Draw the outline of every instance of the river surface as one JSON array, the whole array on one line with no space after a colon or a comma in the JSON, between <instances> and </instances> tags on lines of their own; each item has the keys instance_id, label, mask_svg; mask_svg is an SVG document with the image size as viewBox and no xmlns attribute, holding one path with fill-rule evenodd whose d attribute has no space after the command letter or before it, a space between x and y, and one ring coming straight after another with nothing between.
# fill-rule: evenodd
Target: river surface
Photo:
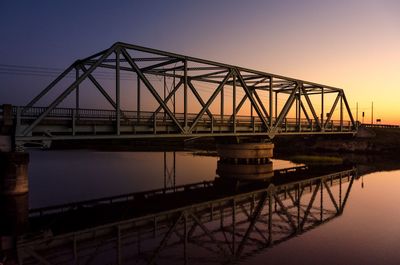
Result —
<instances>
[{"instance_id":1,"label":"river surface","mask_svg":"<svg viewBox=\"0 0 400 265\"><path fill-rule=\"evenodd\" d=\"M256 251L250 250L244 256L236 259L234 263L251 264L389 264L400 265L400 170L385 171L385 167L374 166L372 162L361 165L353 165L361 169L354 177L354 182L343 180L340 198L342 202L348 190L348 198L341 214L334 215L328 222L314 223L313 228L298 234L272 246L256 246ZM165 188L198 182L215 180L218 157L195 155L189 152L143 152L99 152L82 150L84 151L31 151L29 170L30 179L29 208L34 208L141 191ZM168 257L182 254L180 247L165 252L157 258L157 264L185 264L184 259L189 264L230 264L229 259L225 259L216 246L211 246L209 250L196 244L189 244L185 256L175 259ZM274 169L297 166L293 162L282 160L273 160ZM256 229L262 231L257 235L250 236L251 240L256 241L263 238L263 232L266 225L258 222ZM246 227L238 227L237 246L244 237ZM312 191L310 187L310 193L304 195L305 209L312 196ZM334 198L339 191L339 186L332 186L331 190ZM324 202L333 205L329 198L329 194L325 191ZM317 194L314 209L322 202ZM238 214L237 219L246 219L243 212ZM102 259L93 258L93 264L101 263ZM126 264L137 264L134 259ZM216 254L216 258L205 258ZM113 264L112 260L103 264ZM397 168L392 165L390 169ZM288 219L280 216L282 220Z\"/></svg>"}]
</instances>

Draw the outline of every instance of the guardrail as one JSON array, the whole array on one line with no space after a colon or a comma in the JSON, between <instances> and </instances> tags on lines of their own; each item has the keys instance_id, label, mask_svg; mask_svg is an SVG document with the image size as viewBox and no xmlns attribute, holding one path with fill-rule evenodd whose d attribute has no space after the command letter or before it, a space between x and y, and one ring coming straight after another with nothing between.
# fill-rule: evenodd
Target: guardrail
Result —
<instances>
[{"instance_id":1,"label":"guardrail","mask_svg":"<svg viewBox=\"0 0 400 265\"><path fill-rule=\"evenodd\" d=\"M117 118L117 114L115 110L89 109L59 108L55 108L49 112L45 119L69 120L74 117L78 120L98 120L115 121ZM172 120L166 113L162 112L155 113L148 111L129 111L121 110L121 122L149 122L153 123L155 119L158 122L172 122ZM42 113L46 111L47 107L30 107L28 108L13 106L12 110L14 116L20 115L21 120L30 120L39 117ZM307 119L285 118L282 123L281 127L283 131L287 131L289 126L295 125L299 127L317 129L317 124L314 122ZM253 116L236 115L236 125L245 124L251 124L254 126L262 126L262 121L259 117ZM232 123L233 119L232 115L213 115L213 120L205 113L201 121L206 122L212 122L215 124L228 123ZM351 128L351 121L343 121L341 125L341 120L331 120L326 126L325 130L334 130L341 127L346 128ZM178 121L183 122L184 120L184 113L174 113ZM195 120L197 114L188 114L188 118L189 122ZM277 119L273 118L271 122L275 123Z\"/></svg>"},{"instance_id":2,"label":"guardrail","mask_svg":"<svg viewBox=\"0 0 400 265\"><path fill-rule=\"evenodd\" d=\"M383 124L361 124L360 127L371 128L400 128L400 125Z\"/></svg>"}]
</instances>

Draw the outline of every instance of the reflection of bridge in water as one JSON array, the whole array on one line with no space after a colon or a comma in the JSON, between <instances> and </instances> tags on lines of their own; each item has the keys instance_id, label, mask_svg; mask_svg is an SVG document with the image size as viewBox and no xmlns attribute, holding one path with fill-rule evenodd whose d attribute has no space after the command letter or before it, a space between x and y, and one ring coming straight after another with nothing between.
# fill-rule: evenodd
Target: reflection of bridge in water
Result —
<instances>
[{"instance_id":1,"label":"reflection of bridge in water","mask_svg":"<svg viewBox=\"0 0 400 265\"><path fill-rule=\"evenodd\" d=\"M251 182L235 188L229 186L229 179L218 178L214 181L199 183L70 204L31 210L29 214L30 230L17 241L18 258L21 264L61 264L84 263L88 264L159 263L184 263L188 262L223 263L244 259L300 235L336 218L343 213L356 173L353 168L315 168L300 167L274 171L275 177L257 182Z\"/></svg>"}]
</instances>

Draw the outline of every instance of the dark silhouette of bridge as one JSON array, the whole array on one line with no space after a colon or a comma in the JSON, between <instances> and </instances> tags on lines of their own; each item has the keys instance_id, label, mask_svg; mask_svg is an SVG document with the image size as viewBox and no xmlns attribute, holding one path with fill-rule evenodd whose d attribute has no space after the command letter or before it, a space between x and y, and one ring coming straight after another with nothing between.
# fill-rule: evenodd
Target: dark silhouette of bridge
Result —
<instances>
[{"instance_id":1,"label":"dark silhouette of bridge","mask_svg":"<svg viewBox=\"0 0 400 265\"><path fill-rule=\"evenodd\" d=\"M55 140L163 138L220 137L225 136L246 137L257 136L271 139L278 135L323 134L354 134L357 128L343 89L250 69L148 48L118 42L105 50L73 63L41 92L25 106L10 106L4 105L0 114L3 120L3 126L11 126L14 144L19 147L35 144L45 146ZM109 108L101 109L91 106L83 109L82 104L88 84L94 86L100 96L109 103ZM121 102L128 99L121 94L123 85L129 90L130 100L125 110L121 106ZM104 83L104 76L112 78ZM68 103L70 107L59 107ZM209 94L204 93L205 88Z\"/></svg>"}]
</instances>

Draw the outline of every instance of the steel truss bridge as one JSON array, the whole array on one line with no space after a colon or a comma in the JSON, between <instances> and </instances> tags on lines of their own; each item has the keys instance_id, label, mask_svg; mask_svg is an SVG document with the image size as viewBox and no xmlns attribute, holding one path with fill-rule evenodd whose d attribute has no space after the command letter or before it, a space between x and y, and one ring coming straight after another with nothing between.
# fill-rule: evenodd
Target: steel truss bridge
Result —
<instances>
[{"instance_id":1,"label":"steel truss bridge","mask_svg":"<svg viewBox=\"0 0 400 265\"><path fill-rule=\"evenodd\" d=\"M105 50L73 63L41 92L25 106L8 108L3 106L3 120L12 119L15 124L15 142L22 146L27 143L45 143L54 140L87 139L105 139L173 137L259 136L271 139L277 135L300 134L355 134L357 129L343 89L250 69L119 42ZM82 103L87 85L94 87L102 99L109 103L109 109L101 109L90 106L83 108ZM124 85L129 96L121 95ZM67 107L59 107L67 102L71 105ZM123 101L128 101L125 107L121 106ZM93 97L95 93L90 93L88 97ZM333 98L328 104L328 97Z\"/></svg>"},{"instance_id":2,"label":"steel truss bridge","mask_svg":"<svg viewBox=\"0 0 400 265\"><path fill-rule=\"evenodd\" d=\"M342 215L357 173L355 169L348 168L322 175L310 177L299 181L288 181L278 184L264 184L266 188L260 188L234 195L227 195L182 206L121 221L90 227L76 231L52 232L48 231L41 236L33 236L21 237L16 245L20 264L82 264L120 264L136 262L134 264L159 264L166 260L173 264L195 262L223 264L234 261L242 261L270 248L314 229ZM89 211L93 208L107 206L114 207L125 202L125 214L129 208L133 211L135 199L141 204L154 197L163 198L169 194L185 193L189 189L191 193L201 190L205 192L213 188L214 182L204 182L154 191L89 201L78 203L30 210L30 222L45 220L53 225L67 218L71 212ZM64 230L68 225L60 225ZM80 212L77 216L83 217Z\"/></svg>"}]
</instances>

